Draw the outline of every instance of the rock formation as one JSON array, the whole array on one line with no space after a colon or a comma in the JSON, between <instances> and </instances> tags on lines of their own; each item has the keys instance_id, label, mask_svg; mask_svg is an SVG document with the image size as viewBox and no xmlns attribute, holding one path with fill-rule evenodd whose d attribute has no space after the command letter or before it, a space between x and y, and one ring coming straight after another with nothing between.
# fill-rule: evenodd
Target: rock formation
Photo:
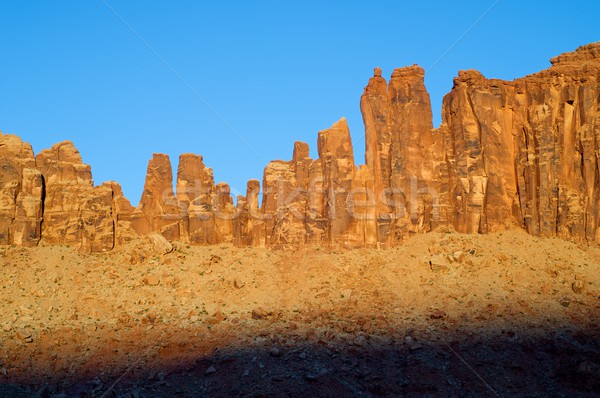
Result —
<instances>
[{"instance_id":1,"label":"rock formation","mask_svg":"<svg viewBox=\"0 0 600 398\"><path fill-rule=\"evenodd\" d=\"M135 210L132 216L132 225L134 230L141 235L146 235L152 232L159 232L168 239L172 240L179 239L181 235L181 225L182 217L177 199L173 191L173 176L171 164L169 157L163 154L154 154L148 165L146 179L142 196L138 206Z\"/></svg>"},{"instance_id":2,"label":"rock formation","mask_svg":"<svg viewBox=\"0 0 600 398\"><path fill-rule=\"evenodd\" d=\"M121 243L131 237L125 218L132 209L130 204L124 197L120 186L113 182L94 187L89 166L83 163L80 154L70 141L66 141L55 145L50 149L42 151L35 157L30 145L22 142L17 136L0 134L0 164L3 171L0 177L0 244L9 244L27 246L35 246L43 236L45 243L75 245L88 252L99 252L111 250L115 247L117 229L122 236Z\"/></svg>"},{"instance_id":3,"label":"rock formation","mask_svg":"<svg viewBox=\"0 0 600 398\"><path fill-rule=\"evenodd\" d=\"M597 242L599 236L598 213L598 157L600 126L600 114L598 106L600 91L600 44L596 43L579 48L576 52L553 58L551 69L510 82L485 78L476 71L461 72L455 80L453 89L443 100L443 123L439 130L445 144L449 175L448 205L453 211L452 223L458 231L483 233L504 228L509 224L520 226L533 235L556 236Z\"/></svg>"},{"instance_id":4,"label":"rock formation","mask_svg":"<svg viewBox=\"0 0 600 398\"><path fill-rule=\"evenodd\" d=\"M17 136L0 134L0 165L1 169L0 180L0 245L36 246L41 237L42 205L44 193L42 175L35 167L34 153L31 145L24 143Z\"/></svg>"},{"instance_id":5,"label":"rock formation","mask_svg":"<svg viewBox=\"0 0 600 398\"><path fill-rule=\"evenodd\" d=\"M121 187L116 183L107 183L100 186L94 187L90 166L83 163L79 152L70 141L64 141L40 152L35 158L36 166L43 177L45 191L43 206L43 215L42 236L45 241L52 244L78 245L83 251L92 252L99 252L108 251L114 248L116 243L116 235L115 231L118 225L118 210L126 214L131 209L128 201L123 197Z\"/></svg>"},{"instance_id":6,"label":"rock formation","mask_svg":"<svg viewBox=\"0 0 600 398\"><path fill-rule=\"evenodd\" d=\"M381 76L381 70L376 67L374 75L365 89L361 101L361 109L365 125L366 149L365 157L367 166L373 171L375 192L377 196L378 240L382 243L393 243L409 233L425 232L434 227L433 213L439 193L441 178L434 174L436 161L434 143L435 133L433 129L430 99L424 85L424 70L417 65L394 70L389 86ZM442 160L438 154L438 161Z\"/></svg>"},{"instance_id":7,"label":"rock formation","mask_svg":"<svg viewBox=\"0 0 600 398\"><path fill-rule=\"evenodd\" d=\"M194 154L184 154L180 156L177 177L177 196L183 220L183 238L194 244L214 244L219 242L218 238L215 233L215 223L213 211L215 193L216 191L212 169L205 167L202 157Z\"/></svg>"},{"instance_id":8,"label":"rock formation","mask_svg":"<svg viewBox=\"0 0 600 398\"><path fill-rule=\"evenodd\" d=\"M547 70L509 82L485 77L477 71L460 71L443 102L441 126L434 130L429 96L424 85L424 69L415 65L394 70L388 84L377 67L360 100L366 135L365 165L355 165L351 136L344 118L317 134L318 159L311 159L307 143L295 142L291 161L274 160L264 168L262 200L259 205L260 181L249 180L245 197L240 195L235 206L227 183L215 184L212 170L204 165L201 155L185 154L180 156L174 193L172 167L167 155L155 154L149 162L144 191L138 206L133 208L116 182L93 185L91 170L70 141L61 142L35 156L31 147L14 135L0 135L0 244L32 246L42 240L48 243L75 245L88 252L103 252L122 244L136 235L149 235L201 245L231 242L238 246L295 247L302 245L324 245L350 247L392 245L411 235L443 227L467 233L485 233L518 226L537 236L556 236L580 241L600 242L599 188L600 180L600 43L594 43L551 59L552 66Z\"/></svg>"}]
</instances>

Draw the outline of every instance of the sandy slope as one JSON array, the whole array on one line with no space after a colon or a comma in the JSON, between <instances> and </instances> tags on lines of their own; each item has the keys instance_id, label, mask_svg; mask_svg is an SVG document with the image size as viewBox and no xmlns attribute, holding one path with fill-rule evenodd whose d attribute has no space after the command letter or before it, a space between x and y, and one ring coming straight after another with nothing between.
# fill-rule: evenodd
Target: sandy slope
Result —
<instances>
[{"instance_id":1,"label":"sandy slope","mask_svg":"<svg viewBox=\"0 0 600 398\"><path fill-rule=\"evenodd\" d=\"M161 256L143 239L107 255L84 255L68 247L2 248L1 253L0 381L20 385L41 395L61 392L91 396L136 394L140 396L291 396L311 395L334 396L423 396L455 394L467 396L559 395L593 395L600 392L600 248L551 239L534 238L518 230L483 236L440 232L416 236L397 248L386 250L361 249L346 251L307 249L296 251L273 251L229 246L191 247L178 243L175 252Z\"/></svg>"}]
</instances>

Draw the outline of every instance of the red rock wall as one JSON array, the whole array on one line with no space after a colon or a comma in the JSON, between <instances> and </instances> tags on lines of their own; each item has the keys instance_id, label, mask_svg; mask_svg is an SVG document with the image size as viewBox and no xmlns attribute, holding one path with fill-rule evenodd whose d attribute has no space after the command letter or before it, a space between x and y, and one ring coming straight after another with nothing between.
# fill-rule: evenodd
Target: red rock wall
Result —
<instances>
[{"instance_id":1,"label":"red rock wall","mask_svg":"<svg viewBox=\"0 0 600 398\"><path fill-rule=\"evenodd\" d=\"M13 135L0 134L0 166L2 170L0 177L0 244L9 244L23 246L35 246L41 239L50 244L62 244L78 246L84 252L100 252L112 250L118 242L116 230L120 230L120 243L130 238L125 221L120 221L118 214L122 213L124 218L132 208L129 203L123 196L120 186L115 183L107 183L101 186L94 187L89 166L83 163L80 154L70 141L66 141L55 145L50 149L42 151L35 158L31 146Z\"/></svg>"},{"instance_id":2,"label":"red rock wall","mask_svg":"<svg viewBox=\"0 0 600 398\"><path fill-rule=\"evenodd\" d=\"M35 159L31 145L24 143L17 136L0 134L0 245L36 246L41 237L43 185L41 173L35 169Z\"/></svg>"},{"instance_id":3,"label":"red rock wall","mask_svg":"<svg viewBox=\"0 0 600 398\"><path fill-rule=\"evenodd\" d=\"M596 241L598 232L598 136L600 129L598 108L600 63L600 45L593 44L553 59L553 66L548 70L510 82L485 78L476 71L461 72L455 80L453 89L443 100L443 123L439 130L446 144L450 189L449 202L454 211L452 222L458 231L483 233L504 228L510 224L522 227L534 235L573 238L579 240Z\"/></svg>"},{"instance_id":4,"label":"red rock wall","mask_svg":"<svg viewBox=\"0 0 600 398\"><path fill-rule=\"evenodd\" d=\"M0 134L0 244L34 246L41 240L51 244L75 245L88 252L108 251L138 235L159 233L168 239L203 245L231 242L239 246L294 247L302 245L329 245L346 247L392 245L411 235L444 227L467 233L487 233L516 225L537 236L556 236L581 241L600 242L599 200L600 159L600 42L551 59L552 68L511 82L486 78L477 71L460 71L443 102L441 127L433 129L430 99L424 84L424 70L417 65L394 70L388 84L378 67L364 90L360 104L365 126L365 165L356 167L351 138L345 118L317 134L318 159L310 159L308 144L295 142L291 161L272 161L264 168L262 202L259 206L260 182L249 180L246 196L238 196L235 207L227 183L215 184L212 170L204 165L201 155L185 154L179 158L175 193L170 158L156 153L149 162L143 195L138 206L133 208L116 182L93 185L91 171L71 142L65 141L34 156L31 146L15 136Z\"/></svg>"}]
</instances>

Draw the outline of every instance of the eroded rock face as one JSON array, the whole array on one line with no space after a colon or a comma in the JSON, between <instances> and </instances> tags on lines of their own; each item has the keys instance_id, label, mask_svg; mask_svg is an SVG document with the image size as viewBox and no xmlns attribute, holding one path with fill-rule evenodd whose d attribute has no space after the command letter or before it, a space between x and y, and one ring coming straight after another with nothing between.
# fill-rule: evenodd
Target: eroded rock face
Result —
<instances>
[{"instance_id":1,"label":"eroded rock face","mask_svg":"<svg viewBox=\"0 0 600 398\"><path fill-rule=\"evenodd\" d=\"M36 246L41 237L43 185L41 173L35 169L35 159L31 145L23 142L17 136L0 134L0 245Z\"/></svg>"},{"instance_id":2,"label":"eroded rock face","mask_svg":"<svg viewBox=\"0 0 600 398\"><path fill-rule=\"evenodd\" d=\"M20 191L17 195L15 205L15 212L13 224L11 230L11 244L28 247L35 246L39 242L41 235L42 208L44 192L43 176L39 170L31 168L23 168Z\"/></svg>"},{"instance_id":3,"label":"eroded rock face","mask_svg":"<svg viewBox=\"0 0 600 398\"><path fill-rule=\"evenodd\" d=\"M115 245L121 245L131 240L137 236L137 234L133 229L131 219L135 209L124 195L121 186L117 182L109 181L102 184L102 185L112 190L113 209L112 213L115 230Z\"/></svg>"},{"instance_id":4,"label":"eroded rock face","mask_svg":"<svg viewBox=\"0 0 600 398\"><path fill-rule=\"evenodd\" d=\"M317 146L319 158L314 160L309 157L309 148L306 143L295 142L292 161L271 161L264 170L262 215L266 229L266 246L283 248L309 244L323 244L353 246L376 244L376 226L374 214L371 204L367 199L368 194L373 191L373 176L365 165L360 170L355 167L352 143L346 120L342 118L328 129L319 132Z\"/></svg>"},{"instance_id":5,"label":"eroded rock face","mask_svg":"<svg viewBox=\"0 0 600 398\"><path fill-rule=\"evenodd\" d=\"M201 155L180 155L175 193L173 189L173 173L168 155L155 154L149 162L143 195L137 208L130 204L115 181L94 186L90 169L72 143L66 140L34 156L31 146L15 136L0 134L0 244L33 246L42 239L49 243L75 245L88 252L105 252L141 234L204 245L231 242L238 246L295 247L303 245L327 245L345 247L393 245L408 236L442 227L468 233L487 233L516 225L534 235L600 242L599 188L600 118L600 43L594 43L554 58L550 69L510 82L486 78L477 71L460 71L443 102L441 127L433 129L429 96L424 85L424 71L419 65L395 69L388 83L378 67L366 86L360 102L366 134L365 165L356 167L350 133L344 118L317 134L318 159L311 159L308 144L296 141L291 161L272 160L264 169L261 204L259 180L249 180L245 196L238 196L235 206L229 185L214 182L212 169L205 166Z\"/></svg>"},{"instance_id":6,"label":"eroded rock face","mask_svg":"<svg viewBox=\"0 0 600 398\"><path fill-rule=\"evenodd\" d=\"M184 154L180 156L177 177L177 197L183 221L182 227L183 239L195 244L214 244L219 242L215 232L215 224L213 210L216 188L214 182L213 171L204 165L202 156L191 154Z\"/></svg>"},{"instance_id":7,"label":"eroded rock face","mask_svg":"<svg viewBox=\"0 0 600 398\"><path fill-rule=\"evenodd\" d=\"M334 242L343 235L352 222L354 215L350 213L347 199L352 187L355 168L351 139L346 120L342 118L329 129L320 131L318 135L318 151L323 171L323 180L326 198L325 212L324 216L327 220L327 226L326 235L330 243Z\"/></svg>"},{"instance_id":8,"label":"eroded rock face","mask_svg":"<svg viewBox=\"0 0 600 398\"><path fill-rule=\"evenodd\" d=\"M132 227L139 235L145 235L155 232L159 232L168 239L172 240L181 238L181 229L182 217L177 199L173 190L173 174L170 160L168 156L164 154L154 154L148 165L146 179L142 196L139 204L132 215Z\"/></svg>"},{"instance_id":9,"label":"eroded rock face","mask_svg":"<svg viewBox=\"0 0 600 398\"><path fill-rule=\"evenodd\" d=\"M548 70L510 82L485 78L476 71L461 72L455 80L453 89L443 100L443 123L440 130L446 144L449 169L450 205L454 210L453 224L458 231L483 233L504 228L509 224L521 226L534 235L563 237L594 241L598 233L598 141L600 114L598 110L600 63L600 45L596 43L552 59L553 66Z\"/></svg>"},{"instance_id":10,"label":"eroded rock face","mask_svg":"<svg viewBox=\"0 0 600 398\"><path fill-rule=\"evenodd\" d=\"M214 212L215 222L215 233L217 242L233 242L233 221L237 216L237 210L233 203L230 187L227 183L222 182L216 185Z\"/></svg>"},{"instance_id":11,"label":"eroded rock face","mask_svg":"<svg viewBox=\"0 0 600 398\"><path fill-rule=\"evenodd\" d=\"M20 141L16 136L0 135L0 158L3 164L2 183L2 203L12 203L10 207L2 206L0 225L7 244L30 246L36 245L43 236L45 242L52 244L63 244L75 246L86 252L101 252L113 249L116 242L116 231L122 235L128 232L126 223L127 216L132 210L119 185L115 183L106 183L98 187L93 186L90 166L83 163L80 154L71 142L67 141L55 145L50 149L42 151L35 158L31 146Z\"/></svg>"},{"instance_id":12,"label":"eroded rock face","mask_svg":"<svg viewBox=\"0 0 600 398\"><path fill-rule=\"evenodd\" d=\"M264 171L263 185L264 189L262 212L265 216L266 238L267 245L272 246L284 246L290 244L304 243L304 209L302 205L298 200L298 186L294 170L294 166L292 162L288 162L278 160L269 162Z\"/></svg>"},{"instance_id":13,"label":"eroded rock face","mask_svg":"<svg viewBox=\"0 0 600 398\"><path fill-rule=\"evenodd\" d=\"M260 181L252 179L248 181L247 186L246 196L238 196L237 201L237 216L233 219L234 239L235 246L257 246L261 247L265 246L266 238L265 218L260 210L259 205Z\"/></svg>"},{"instance_id":14,"label":"eroded rock face","mask_svg":"<svg viewBox=\"0 0 600 398\"><path fill-rule=\"evenodd\" d=\"M376 192L387 192L377 204L379 242L396 241L407 232L423 232L441 225L450 225L460 232L483 233L504 229L512 225L522 227L534 235L563 237L594 241L598 232L598 167L597 162L599 45L595 43L554 58L551 69L510 82L486 78L478 71L461 71L455 80L453 89L444 99L442 113L443 122L439 129L432 130L429 99L423 85L423 70L415 66L395 70L388 86L378 70L365 89L361 102L366 131L366 162L374 175ZM391 204L388 215L384 204Z\"/></svg>"},{"instance_id":15,"label":"eroded rock face","mask_svg":"<svg viewBox=\"0 0 600 398\"><path fill-rule=\"evenodd\" d=\"M378 241L382 243L392 243L411 233L430 231L435 225L431 217L440 189L440 177L435 171L436 159L434 155L435 132L433 130L430 99L424 85L424 69L415 65L394 70L389 85L381 76L381 70L377 67L361 98L361 109L365 125L366 141L365 163L373 173Z\"/></svg>"},{"instance_id":16,"label":"eroded rock face","mask_svg":"<svg viewBox=\"0 0 600 398\"><path fill-rule=\"evenodd\" d=\"M41 151L36 157L36 166L44 177L45 191L42 233L44 241L53 244L62 244L79 246L81 250L88 252L99 252L111 250L115 245L114 191L110 186L102 186L94 187L90 166L83 163L80 154L71 141L65 141L54 145L51 149Z\"/></svg>"}]
</instances>

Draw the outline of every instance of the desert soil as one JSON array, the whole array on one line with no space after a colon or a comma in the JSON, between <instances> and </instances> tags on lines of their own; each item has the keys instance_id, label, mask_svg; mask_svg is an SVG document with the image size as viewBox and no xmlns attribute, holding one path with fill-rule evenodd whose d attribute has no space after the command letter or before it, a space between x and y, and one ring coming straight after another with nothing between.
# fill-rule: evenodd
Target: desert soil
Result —
<instances>
[{"instance_id":1,"label":"desert soil","mask_svg":"<svg viewBox=\"0 0 600 398\"><path fill-rule=\"evenodd\" d=\"M516 396L599 396L600 384L600 247L532 237L517 229L483 236L439 232L415 236L394 249L339 249L311 248L283 251L228 246L194 247L176 242L174 252L162 254L143 238L108 254L88 255L68 247L0 248L0 396L83 397L328 396L332 397L417 396L511 397Z\"/></svg>"}]
</instances>

